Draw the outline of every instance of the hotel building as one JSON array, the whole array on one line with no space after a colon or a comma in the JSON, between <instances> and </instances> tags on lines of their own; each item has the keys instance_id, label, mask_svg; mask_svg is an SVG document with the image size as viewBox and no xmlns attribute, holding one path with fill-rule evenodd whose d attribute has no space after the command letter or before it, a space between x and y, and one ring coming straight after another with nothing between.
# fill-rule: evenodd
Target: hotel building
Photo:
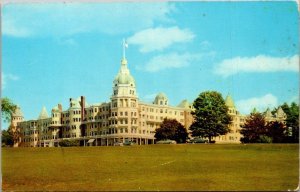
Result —
<instances>
[{"instance_id":1,"label":"hotel building","mask_svg":"<svg viewBox=\"0 0 300 192\"><path fill-rule=\"evenodd\" d=\"M137 94L135 81L128 68L128 64L124 55L123 57L119 71L114 80L112 94L109 102L105 102L98 104L88 105L84 96L77 98L70 98L69 103L69 108L64 111L60 103L52 109L49 116L44 106L41 111L37 119L24 121L24 119L20 108L18 108L13 115L11 124L12 128L20 133L20 137L14 146L35 147L58 146L60 141L65 140L79 140L81 145L94 145L98 146L109 145L114 145L119 142L123 142L127 140L133 141L139 145L146 144L155 144L155 129L159 127L164 118L175 119L188 129L193 120L191 113L193 109L191 104L187 100L183 100L178 106L170 106L167 96L163 93L157 94L153 103L149 103L140 101Z\"/></svg>"},{"instance_id":2,"label":"hotel building","mask_svg":"<svg viewBox=\"0 0 300 192\"><path fill-rule=\"evenodd\" d=\"M194 107L187 100L183 100L178 106L170 106L167 96L163 93L157 94L153 103L149 103L140 101L137 95L135 80L130 73L124 50L120 69L113 82L113 89L110 101L97 104L88 105L84 96L69 99L69 106L67 110L63 110L61 103L52 109L49 117L45 107L43 107L37 119L24 121L23 115L19 106L12 116L11 128L15 132L19 133L20 137L15 139L15 147L19 146L26 147L46 147L59 146L59 142L63 140L78 140L80 145L109 146L130 140L140 145L145 144L155 144L155 129L159 127L164 118L175 119L183 125L188 130L193 121L191 113ZM218 143L240 143L241 134L240 130L245 120L246 116L242 115L237 111L232 98L228 95L225 100L225 102L229 109L229 114L232 118L233 122L229 125L230 131L228 134L212 138ZM266 113L266 120L277 120L284 121L286 116L280 107L274 117L269 110Z\"/></svg>"}]
</instances>

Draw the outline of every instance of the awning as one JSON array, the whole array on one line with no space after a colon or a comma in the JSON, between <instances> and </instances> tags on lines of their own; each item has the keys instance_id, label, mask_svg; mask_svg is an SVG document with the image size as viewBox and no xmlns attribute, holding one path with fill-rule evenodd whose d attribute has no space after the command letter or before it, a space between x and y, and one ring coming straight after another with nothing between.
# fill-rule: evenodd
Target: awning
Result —
<instances>
[{"instance_id":1,"label":"awning","mask_svg":"<svg viewBox=\"0 0 300 192\"><path fill-rule=\"evenodd\" d=\"M89 139L87 143L93 143L95 140L96 139Z\"/></svg>"}]
</instances>

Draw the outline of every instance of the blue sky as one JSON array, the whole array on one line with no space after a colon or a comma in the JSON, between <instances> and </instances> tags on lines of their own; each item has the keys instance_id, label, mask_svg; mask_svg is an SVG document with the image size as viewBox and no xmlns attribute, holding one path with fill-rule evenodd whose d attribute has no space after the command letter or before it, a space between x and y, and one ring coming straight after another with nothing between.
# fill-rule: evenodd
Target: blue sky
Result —
<instances>
[{"instance_id":1,"label":"blue sky","mask_svg":"<svg viewBox=\"0 0 300 192\"><path fill-rule=\"evenodd\" d=\"M194 100L202 91L213 90L221 92L224 97L230 92L238 109L246 115L254 106L261 110L287 102L298 101L299 97L299 55L298 8L296 2L163 2L159 3L94 3L8 4L3 6L2 13L2 96L7 96L20 105L26 119L36 119L44 105L49 113L52 108L60 102L64 109L68 109L68 99L84 95L90 104L108 101L112 92L112 82L119 69L122 52L122 39L126 37L129 46L126 52L129 68L135 79L140 100L151 102L158 92L164 92L169 98L171 105L177 105L183 99Z\"/></svg>"}]
</instances>

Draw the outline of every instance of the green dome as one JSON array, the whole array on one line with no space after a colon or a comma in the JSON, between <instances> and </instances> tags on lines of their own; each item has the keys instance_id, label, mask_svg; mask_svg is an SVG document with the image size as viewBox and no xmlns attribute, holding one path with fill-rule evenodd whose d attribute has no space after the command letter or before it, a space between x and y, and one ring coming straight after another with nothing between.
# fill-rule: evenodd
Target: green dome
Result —
<instances>
[{"instance_id":1,"label":"green dome","mask_svg":"<svg viewBox=\"0 0 300 192\"><path fill-rule=\"evenodd\" d=\"M182 101L178 106L178 107L187 109L190 108L191 105L186 99Z\"/></svg>"},{"instance_id":2,"label":"green dome","mask_svg":"<svg viewBox=\"0 0 300 192\"><path fill-rule=\"evenodd\" d=\"M161 92L161 93L158 94L155 99L159 99L166 100L168 99L166 95L165 94Z\"/></svg>"},{"instance_id":3,"label":"green dome","mask_svg":"<svg viewBox=\"0 0 300 192\"><path fill-rule=\"evenodd\" d=\"M70 106L69 110L72 109L77 109L75 108L80 109L81 108L80 103L80 101L76 99L71 99L70 104Z\"/></svg>"},{"instance_id":4,"label":"green dome","mask_svg":"<svg viewBox=\"0 0 300 192\"><path fill-rule=\"evenodd\" d=\"M163 105L167 105L168 104L168 100L167 96L163 93L162 92L158 94L155 98L155 99L153 103L156 104L160 104L161 106L162 103L160 102L164 102L163 103Z\"/></svg>"},{"instance_id":5,"label":"green dome","mask_svg":"<svg viewBox=\"0 0 300 192\"><path fill-rule=\"evenodd\" d=\"M58 106L56 106L52 108L52 112L59 112L59 110Z\"/></svg>"},{"instance_id":6,"label":"green dome","mask_svg":"<svg viewBox=\"0 0 300 192\"><path fill-rule=\"evenodd\" d=\"M133 77L129 74L119 73L116 77L114 81L115 83L120 84L131 84L135 85L135 81Z\"/></svg>"}]
</instances>

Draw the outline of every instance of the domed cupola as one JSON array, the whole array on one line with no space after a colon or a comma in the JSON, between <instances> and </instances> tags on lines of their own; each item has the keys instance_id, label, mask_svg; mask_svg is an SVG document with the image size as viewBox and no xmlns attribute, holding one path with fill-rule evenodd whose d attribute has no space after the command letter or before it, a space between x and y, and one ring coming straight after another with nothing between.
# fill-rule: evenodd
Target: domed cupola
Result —
<instances>
[{"instance_id":1,"label":"domed cupola","mask_svg":"<svg viewBox=\"0 0 300 192\"><path fill-rule=\"evenodd\" d=\"M152 103L159 105L168 105L168 100L167 96L163 93L159 93L155 98L154 102Z\"/></svg>"},{"instance_id":2,"label":"domed cupola","mask_svg":"<svg viewBox=\"0 0 300 192\"><path fill-rule=\"evenodd\" d=\"M131 74L130 73L128 68L127 67L127 61L126 59L122 59L121 63L121 67L119 72L115 78L114 81L115 86L119 84L127 84L133 86L135 86L135 81Z\"/></svg>"},{"instance_id":3,"label":"domed cupola","mask_svg":"<svg viewBox=\"0 0 300 192\"><path fill-rule=\"evenodd\" d=\"M125 47L126 45L124 41L123 43L123 57L121 61L121 65L120 69L113 82L113 96L131 96L136 97L135 82L135 81L132 75L131 75L127 65L128 64L127 60L125 56Z\"/></svg>"}]
</instances>

